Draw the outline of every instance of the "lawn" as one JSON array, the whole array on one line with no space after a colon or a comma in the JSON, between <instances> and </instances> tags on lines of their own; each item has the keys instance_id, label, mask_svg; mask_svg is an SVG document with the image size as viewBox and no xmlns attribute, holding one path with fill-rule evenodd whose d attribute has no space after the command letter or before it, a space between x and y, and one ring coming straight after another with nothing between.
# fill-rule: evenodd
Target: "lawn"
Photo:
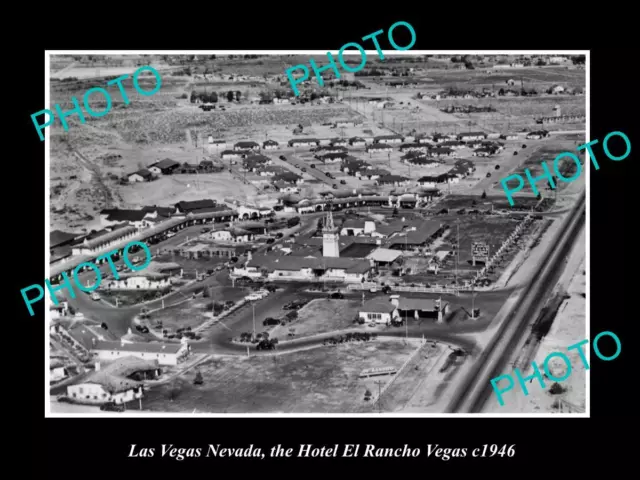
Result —
<instances>
[{"instance_id":1,"label":"lawn","mask_svg":"<svg viewBox=\"0 0 640 480\"><path fill-rule=\"evenodd\" d=\"M333 347L322 347L284 355L216 358L203 364L200 368L204 381L202 386L193 386L194 371L182 376L173 383L152 388L142 402L143 409L168 412L191 412L196 408L198 412L217 413L347 413L361 410L365 404L363 399L365 391L372 388L372 383L358 378L363 369L389 366L400 367L417 347L416 341L410 341L406 346L401 339L392 339L387 341L377 340L372 343L343 344ZM371 380L389 381L391 377L379 377Z\"/></svg>"},{"instance_id":2,"label":"lawn","mask_svg":"<svg viewBox=\"0 0 640 480\"><path fill-rule=\"evenodd\" d=\"M293 331L296 338L348 328L354 326L353 320L356 318L361 301L343 299L345 300L323 298L325 299L315 299L298 311L298 317L295 321L284 326L277 326L270 332L270 336L281 339L287 339L288 333Z\"/></svg>"}]
</instances>

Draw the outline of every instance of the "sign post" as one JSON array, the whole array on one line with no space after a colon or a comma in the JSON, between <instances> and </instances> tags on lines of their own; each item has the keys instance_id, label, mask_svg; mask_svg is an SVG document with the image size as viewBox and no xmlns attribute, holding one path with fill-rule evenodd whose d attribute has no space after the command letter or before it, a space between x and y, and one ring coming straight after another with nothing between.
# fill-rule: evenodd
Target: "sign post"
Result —
<instances>
[{"instance_id":1,"label":"sign post","mask_svg":"<svg viewBox=\"0 0 640 480\"><path fill-rule=\"evenodd\" d=\"M489 258L489 248L488 244L481 242L477 242L472 244L472 265L475 266L476 264L476 260L482 260L486 263Z\"/></svg>"}]
</instances>

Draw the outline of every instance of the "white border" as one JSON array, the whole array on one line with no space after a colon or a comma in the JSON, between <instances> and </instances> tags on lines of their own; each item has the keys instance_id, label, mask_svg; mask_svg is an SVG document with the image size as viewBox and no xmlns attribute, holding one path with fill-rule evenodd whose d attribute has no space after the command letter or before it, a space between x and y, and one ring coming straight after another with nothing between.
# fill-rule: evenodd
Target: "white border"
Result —
<instances>
[{"instance_id":1,"label":"white border","mask_svg":"<svg viewBox=\"0 0 640 480\"><path fill-rule=\"evenodd\" d=\"M50 315L48 305L45 305L45 349L47 353L45 363L45 418L245 418L407 418L441 418L445 417L460 418L590 418L590 370L585 370L586 380L586 406L585 413L572 414L552 413L529 414L507 413L480 413L474 414L424 413L406 414L402 413L332 414L310 413L288 414L266 414L250 413L238 414L198 413L194 414L184 413L179 414L150 412L126 413L59 413L50 411L49 378L50 374L49 339L49 331ZM108 55L242 55L246 54L261 55L326 55L327 50L139 50L135 51L127 50L45 50L45 108L50 110L50 55L76 55L85 54ZM482 54L505 55L585 55L586 142L590 142L590 51L586 50L409 50L405 51L383 50L383 54L392 56L433 55L475 55ZM586 187L586 294L586 338L590 339L590 213L590 169L586 167L589 154L585 151ZM48 278L50 269L49 263L50 199L50 129L45 129L45 274L44 278ZM377 55L377 50L366 50L366 55ZM356 52L345 51L344 55L360 55ZM590 349L585 349L588 362L590 360ZM337 49L330 52L337 55Z\"/></svg>"}]
</instances>

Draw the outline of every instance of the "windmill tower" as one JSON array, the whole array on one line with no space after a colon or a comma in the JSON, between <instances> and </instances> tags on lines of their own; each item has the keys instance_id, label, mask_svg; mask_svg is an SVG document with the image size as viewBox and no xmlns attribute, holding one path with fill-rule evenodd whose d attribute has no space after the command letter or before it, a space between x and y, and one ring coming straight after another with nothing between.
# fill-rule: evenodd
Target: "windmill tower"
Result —
<instances>
[{"instance_id":1,"label":"windmill tower","mask_svg":"<svg viewBox=\"0 0 640 480\"><path fill-rule=\"evenodd\" d=\"M323 229L323 257L339 257L339 238L338 229L336 228L332 214L332 204L329 204L330 208L324 222Z\"/></svg>"}]
</instances>

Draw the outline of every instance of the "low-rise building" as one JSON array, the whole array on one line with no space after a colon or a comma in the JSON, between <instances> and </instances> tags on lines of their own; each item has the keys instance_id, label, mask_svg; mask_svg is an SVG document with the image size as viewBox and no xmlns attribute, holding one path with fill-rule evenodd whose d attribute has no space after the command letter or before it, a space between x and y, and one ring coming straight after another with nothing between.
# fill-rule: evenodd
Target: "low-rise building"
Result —
<instances>
[{"instance_id":1,"label":"low-rise building","mask_svg":"<svg viewBox=\"0 0 640 480\"><path fill-rule=\"evenodd\" d=\"M319 146L320 142L318 139L308 138L302 138L298 139L293 139L289 140L288 145L291 147L310 147Z\"/></svg>"},{"instance_id":2,"label":"low-rise building","mask_svg":"<svg viewBox=\"0 0 640 480\"><path fill-rule=\"evenodd\" d=\"M153 180L154 176L152 172L147 169L141 169L129 175L128 176L128 181L131 183L144 182Z\"/></svg>"},{"instance_id":3,"label":"low-rise building","mask_svg":"<svg viewBox=\"0 0 640 480\"><path fill-rule=\"evenodd\" d=\"M384 144L393 144L400 143L404 142L405 138L401 135L381 135L383 136L378 136L374 137L373 141L376 145L377 143Z\"/></svg>"},{"instance_id":4,"label":"low-rise building","mask_svg":"<svg viewBox=\"0 0 640 480\"><path fill-rule=\"evenodd\" d=\"M237 151L243 151L247 150L258 151L260 150L260 146L257 142L251 141L241 141L234 144L234 150Z\"/></svg>"},{"instance_id":5,"label":"low-rise building","mask_svg":"<svg viewBox=\"0 0 640 480\"><path fill-rule=\"evenodd\" d=\"M265 150L271 150L278 149L280 144L276 141L269 139L265 141L264 140L262 147Z\"/></svg>"},{"instance_id":6,"label":"low-rise building","mask_svg":"<svg viewBox=\"0 0 640 480\"><path fill-rule=\"evenodd\" d=\"M463 133L459 135L458 134L458 139L462 141L477 140L481 140L486 139L487 135L483 132L466 132L468 133Z\"/></svg>"},{"instance_id":7,"label":"low-rise building","mask_svg":"<svg viewBox=\"0 0 640 480\"><path fill-rule=\"evenodd\" d=\"M349 139L349 144L354 147L364 147L366 144L366 140L360 137L353 137Z\"/></svg>"},{"instance_id":8,"label":"low-rise building","mask_svg":"<svg viewBox=\"0 0 640 480\"><path fill-rule=\"evenodd\" d=\"M387 325L391 323L393 313L396 309L396 306L390 302L379 299L373 299L368 301L359 309L358 316L367 323L379 324L383 324Z\"/></svg>"},{"instance_id":9,"label":"low-rise building","mask_svg":"<svg viewBox=\"0 0 640 480\"><path fill-rule=\"evenodd\" d=\"M102 361L112 361L127 356L131 356L150 361L156 360L159 365L177 365L187 359L191 351L190 346L184 337L182 343L166 343L148 342L144 343L120 341L104 341L94 340L91 350L97 360Z\"/></svg>"},{"instance_id":10,"label":"low-rise building","mask_svg":"<svg viewBox=\"0 0 640 480\"><path fill-rule=\"evenodd\" d=\"M168 158L155 163L148 167L148 170L157 175L169 175L173 173L180 167L180 163Z\"/></svg>"}]
</instances>

